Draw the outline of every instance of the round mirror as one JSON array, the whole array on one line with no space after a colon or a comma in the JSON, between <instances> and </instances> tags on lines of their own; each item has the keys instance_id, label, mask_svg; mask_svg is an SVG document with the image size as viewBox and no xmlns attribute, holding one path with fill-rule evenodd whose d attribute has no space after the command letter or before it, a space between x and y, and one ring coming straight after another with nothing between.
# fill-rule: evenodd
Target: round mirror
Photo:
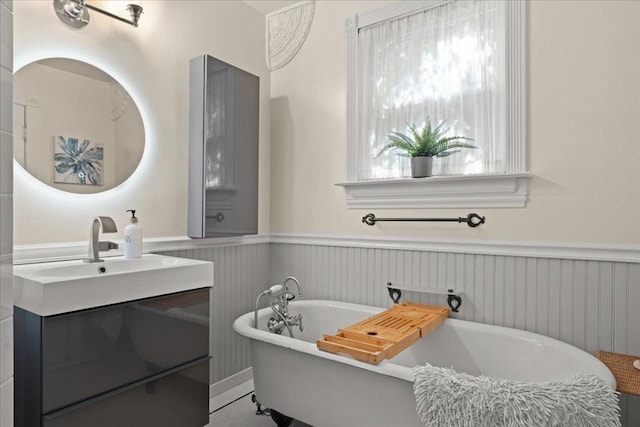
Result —
<instances>
[{"instance_id":1,"label":"round mirror","mask_svg":"<svg viewBox=\"0 0 640 427\"><path fill-rule=\"evenodd\" d=\"M89 64L76 60L64 58L50 58L28 64L14 74L14 102L13 107L14 157L19 164L34 177L46 184L61 190L76 193L95 193L105 191L119 185L131 176L140 162L144 150L145 132L141 115L137 107L125 89L107 73Z\"/></svg>"}]
</instances>

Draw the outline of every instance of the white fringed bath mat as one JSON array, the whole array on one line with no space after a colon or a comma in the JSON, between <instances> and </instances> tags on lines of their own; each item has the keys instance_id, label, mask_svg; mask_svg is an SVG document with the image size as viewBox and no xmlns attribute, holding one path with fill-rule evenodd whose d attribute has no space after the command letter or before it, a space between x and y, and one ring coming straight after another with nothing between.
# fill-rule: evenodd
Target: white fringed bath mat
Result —
<instances>
[{"instance_id":1,"label":"white fringed bath mat","mask_svg":"<svg viewBox=\"0 0 640 427\"><path fill-rule=\"evenodd\" d=\"M483 376L478 377L463 373L458 373L451 369L435 367L428 364L412 369L415 376L414 390L418 415L426 427L494 427L531 427L535 426L556 427L620 427L618 396L605 382L595 375L580 374L566 380L537 383L528 383Z\"/></svg>"}]
</instances>

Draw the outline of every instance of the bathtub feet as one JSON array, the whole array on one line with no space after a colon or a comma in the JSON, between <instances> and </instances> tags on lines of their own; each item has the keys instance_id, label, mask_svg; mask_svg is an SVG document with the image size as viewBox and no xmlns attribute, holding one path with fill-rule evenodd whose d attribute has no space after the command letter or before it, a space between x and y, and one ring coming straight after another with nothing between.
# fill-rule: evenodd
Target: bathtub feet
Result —
<instances>
[{"instance_id":1,"label":"bathtub feet","mask_svg":"<svg viewBox=\"0 0 640 427\"><path fill-rule=\"evenodd\" d=\"M258 402L256 397L254 393L253 395L252 393L251 400L255 405L256 403L256 415L265 415L269 416L270 414L269 409L265 408Z\"/></svg>"},{"instance_id":2,"label":"bathtub feet","mask_svg":"<svg viewBox=\"0 0 640 427\"><path fill-rule=\"evenodd\" d=\"M262 415L264 414L264 410L262 409L262 405L258 402L256 397L254 393L253 395L252 393L251 400L254 404L256 404L257 409L256 410L256 415Z\"/></svg>"},{"instance_id":3,"label":"bathtub feet","mask_svg":"<svg viewBox=\"0 0 640 427\"><path fill-rule=\"evenodd\" d=\"M287 416L276 411L272 409L270 411L272 420L275 422L278 427L289 427L293 420L293 418Z\"/></svg>"},{"instance_id":4,"label":"bathtub feet","mask_svg":"<svg viewBox=\"0 0 640 427\"><path fill-rule=\"evenodd\" d=\"M255 394L252 393L251 400L256 406L256 415L263 415L270 416L275 423L279 427L289 427L293 420L293 418L289 417L274 410L263 407L257 399Z\"/></svg>"}]
</instances>

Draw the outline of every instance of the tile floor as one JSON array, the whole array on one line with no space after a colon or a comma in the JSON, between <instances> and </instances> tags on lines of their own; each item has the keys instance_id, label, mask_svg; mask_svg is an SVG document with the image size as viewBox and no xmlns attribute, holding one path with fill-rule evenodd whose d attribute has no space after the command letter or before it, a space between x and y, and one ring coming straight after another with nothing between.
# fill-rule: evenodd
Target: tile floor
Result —
<instances>
[{"instance_id":1,"label":"tile floor","mask_svg":"<svg viewBox=\"0 0 640 427\"><path fill-rule=\"evenodd\" d=\"M253 384L251 380L211 400L210 407L211 412L209 422L209 427L275 427L276 425L268 415L256 415L256 405L250 400L253 393ZM294 421L290 427L313 427L298 421ZM240 394L241 397L236 397Z\"/></svg>"}]
</instances>

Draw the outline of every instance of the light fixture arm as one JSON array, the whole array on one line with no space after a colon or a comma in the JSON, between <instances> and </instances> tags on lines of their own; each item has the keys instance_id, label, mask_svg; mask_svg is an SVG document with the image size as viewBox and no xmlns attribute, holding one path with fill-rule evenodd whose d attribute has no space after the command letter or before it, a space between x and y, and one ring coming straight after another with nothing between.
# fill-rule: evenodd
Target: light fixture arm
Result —
<instances>
[{"instance_id":1,"label":"light fixture arm","mask_svg":"<svg viewBox=\"0 0 640 427\"><path fill-rule=\"evenodd\" d=\"M87 8L105 15L117 20L127 23L135 27L138 27L138 22L143 10L141 6L135 4L131 4L127 5L127 10L129 10L132 18L131 20L126 19L87 3L83 4Z\"/></svg>"}]
</instances>

